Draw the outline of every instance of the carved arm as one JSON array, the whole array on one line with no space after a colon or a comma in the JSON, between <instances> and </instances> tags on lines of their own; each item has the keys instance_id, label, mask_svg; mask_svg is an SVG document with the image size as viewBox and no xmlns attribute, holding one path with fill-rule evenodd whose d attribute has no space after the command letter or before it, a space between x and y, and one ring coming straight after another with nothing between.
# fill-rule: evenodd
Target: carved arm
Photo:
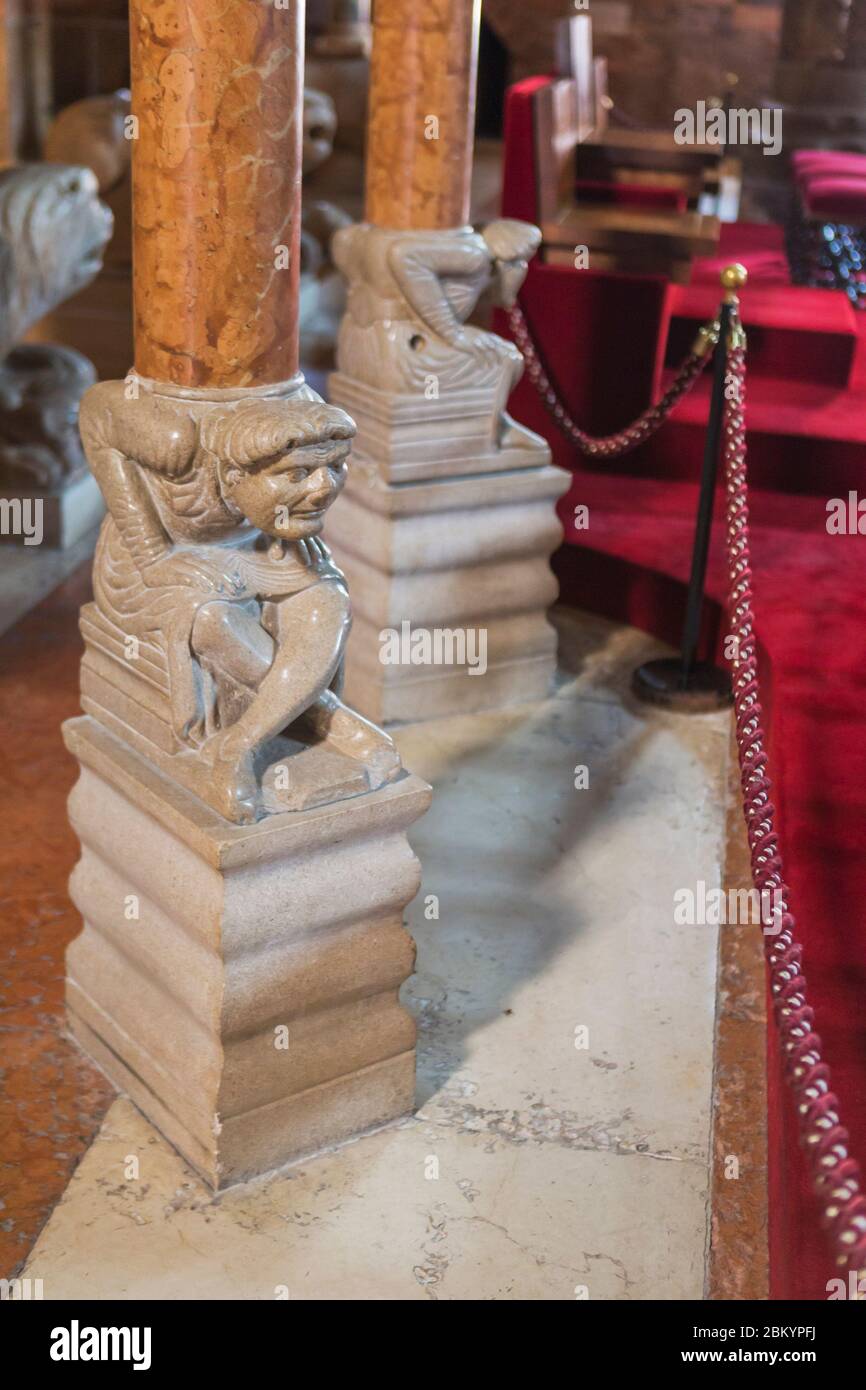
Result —
<instances>
[{"instance_id":1,"label":"carved arm","mask_svg":"<svg viewBox=\"0 0 866 1390\"><path fill-rule=\"evenodd\" d=\"M465 348L467 339L462 320L456 314L441 284L442 276L452 276L467 280L477 279L479 295L490 269L490 255L484 243L473 237L453 237L433 234L428 239L415 235L397 240L388 251L388 263L397 284L413 311L436 334L457 348Z\"/></svg>"}]
</instances>

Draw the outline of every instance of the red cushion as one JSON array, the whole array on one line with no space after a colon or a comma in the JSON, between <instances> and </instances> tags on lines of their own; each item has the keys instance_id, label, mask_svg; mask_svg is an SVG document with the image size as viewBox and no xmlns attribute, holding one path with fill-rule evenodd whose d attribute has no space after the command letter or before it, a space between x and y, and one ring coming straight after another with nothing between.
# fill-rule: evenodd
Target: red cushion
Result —
<instances>
[{"instance_id":1,"label":"red cushion","mask_svg":"<svg viewBox=\"0 0 866 1390\"><path fill-rule=\"evenodd\" d=\"M797 150L791 157L792 166L798 181L803 176L825 173L831 176L840 173L866 176L866 156L847 151L833 150Z\"/></svg>"},{"instance_id":2,"label":"red cushion","mask_svg":"<svg viewBox=\"0 0 866 1390\"><path fill-rule=\"evenodd\" d=\"M688 199L683 191L676 188L583 179L576 179L574 187L576 197L592 203L617 206L662 208L685 213Z\"/></svg>"},{"instance_id":3,"label":"red cushion","mask_svg":"<svg viewBox=\"0 0 866 1390\"><path fill-rule=\"evenodd\" d=\"M784 252L773 250L763 250L738 255L734 258L748 269L750 283L789 285L791 281L789 264ZM692 264L691 283L710 281L718 286L722 271L731 264L732 257L729 253L716 256L696 258Z\"/></svg>"},{"instance_id":4,"label":"red cushion","mask_svg":"<svg viewBox=\"0 0 866 1390\"><path fill-rule=\"evenodd\" d=\"M812 216L825 216L835 220L859 223L866 222L866 178L827 177L811 180L804 190L804 199L807 210Z\"/></svg>"}]
</instances>

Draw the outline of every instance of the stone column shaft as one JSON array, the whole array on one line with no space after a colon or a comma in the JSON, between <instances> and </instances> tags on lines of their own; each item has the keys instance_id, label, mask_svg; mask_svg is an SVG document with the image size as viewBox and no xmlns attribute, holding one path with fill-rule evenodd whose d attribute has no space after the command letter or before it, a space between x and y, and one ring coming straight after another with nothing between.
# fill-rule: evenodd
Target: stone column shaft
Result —
<instances>
[{"instance_id":1,"label":"stone column shaft","mask_svg":"<svg viewBox=\"0 0 866 1390\"><path fill-rule=\"evenodd\" d=\"M366 219L377 226L402 229L446 229L465 225L468 221L473 145L480 0L376 0L374 11L366 174Z\"/></svg>"},{"instance_id":2,"label":"stone column shaft","mask_svg":"<svg viewBox=\"0 0 866 1390\"><path fill-rule=\"evenodd\" d=\"M193 387L257 386L287 380L297 371L297 311L300 222L303 44L303 0L279 7L271 0L177 0L164 6L148 0L131 0L132 109L139 126L133 161L135 367L142 376Z\"/></svg>"}]
</instances>

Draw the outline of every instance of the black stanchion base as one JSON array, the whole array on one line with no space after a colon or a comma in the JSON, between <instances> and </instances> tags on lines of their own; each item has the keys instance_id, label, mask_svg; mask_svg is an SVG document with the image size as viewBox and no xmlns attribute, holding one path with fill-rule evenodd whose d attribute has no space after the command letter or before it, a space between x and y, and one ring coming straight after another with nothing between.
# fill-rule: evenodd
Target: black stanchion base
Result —
<instances>
[{"instance_id":1,"label":"black stanchion base","mask_svg":"<svg viewBox=\"0 0 866 1390\"><path fill-rule=\"evenodd\" d=\"M637 696L645 702L687 713L698 713L721 709L732 703L732 690L730 678L727 672L705 662L697 662L684 682L681 657L655 659L636 669L632 679L632 689Z\"/></svg>"}]
</instances>

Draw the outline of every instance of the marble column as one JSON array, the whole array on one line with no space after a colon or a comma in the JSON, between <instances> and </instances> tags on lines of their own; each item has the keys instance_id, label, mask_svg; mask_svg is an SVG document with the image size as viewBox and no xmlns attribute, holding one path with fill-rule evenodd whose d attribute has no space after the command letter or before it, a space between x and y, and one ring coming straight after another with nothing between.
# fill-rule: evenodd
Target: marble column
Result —
<instances>
[{"instance_id":1,"label":"marble column","mask_svg":"<svg viewBox=\"0 0 866 1390\"><path fill-rule=\"evenodd\" d=\"M87 456L109 506L94 564L94 602L83 608L82 717L65 725L66 744L82 766L69 811L83 850L70 887L85 926L67 954L69 1023L81 1044L214 1188L241 1180L407 1113L414 1100L414 1023L397 998L414 958L402 911L417 889L420 874L405 833L428 805L430 789L404 769L391 739L341 700L344 649L351 619L346 583L320 537L323 518L344 485L354 422L307 387L296 365L302 114L303 2L178 0L166 6L131 0L135 366L124 381L100 383L84 399L81 420Z\"/></svg>"},{"instance_id":2,"label":"marble column","mask_svg":"<svg viewBox=\"0 0 866 1390\"><path fill-rule=\"evenodd\" d=\"M356 594L356 627L347 652L347 693L368 716L388 723L536 699L546 691L555 663L555 636L544 615L557 594L548 559L561 536L553 505L568 479L550 464L548 445L507 416L506 401L523 368L515 346L469 321L471 314L513 301L541 236L535 228L512 220L495 221L476 233L469 224L479 7L475 0L376 0L371 68L365 221L336 235L333 253L348 282L348 307L340 331L330 398L357 419L356 464L342 511L329 522L328 535Z\"/></svg>"}]
</instances>

